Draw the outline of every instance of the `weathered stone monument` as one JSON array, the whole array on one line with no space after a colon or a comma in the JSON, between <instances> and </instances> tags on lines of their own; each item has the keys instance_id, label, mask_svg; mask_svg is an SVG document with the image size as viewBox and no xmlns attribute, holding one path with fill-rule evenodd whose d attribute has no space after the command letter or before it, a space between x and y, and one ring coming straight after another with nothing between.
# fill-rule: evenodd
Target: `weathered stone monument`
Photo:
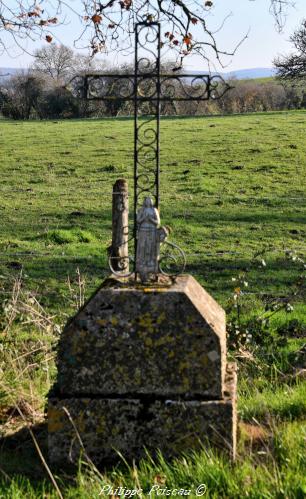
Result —
<instances>
[{"instance_id":1,"label":"weathered stone monument","mask_svg":"<svg viewBox=\"0 0 306 499\"><path fill-rule=\"evenodd\" d=\"M136 459L143 455L145 448L154 453L159 448L167 457L193 449L200 448L206 440L222 449L227 449L234 457L236 441L236 383L234 366L226 363L225 326L224 312L218 305L191 276L180 276L174 284L152 286L148 288L127 282L123 284L115 279L107 280L85 306L67 326L61 336L58 360L58 377L57 384L49 398L48 417L49 439L49 457L53 463L76 461L82 450L74 429L64 409L68 411L80 435L87 453L96 462L105 462L117 460L119 451L128 459Z\"/></svg>"},{"instance_id":2,"label":"weathered stone monument","mask_svg":"<svg viewBox=\"0 0 306 499\"><path fill-rule=\"evenodd\" d=\"M177 246L167 240L169 233L167 228L161 227L158 206L159 194L159 106L162 94L158 60L155 72L147 74L136 64L132 97L135 102L134 214L134 258L132 268L127 265L127 208L124 196L124 182L113 187L119 198L113 201L113 222L115 226L110 263L112 274L68 323L63 331L59 342L57 363L58 371L57 380L49 395L48 410L49 460L57 465L77 461L83 449L96 464L116 461L121 453L127 460L137 459L145 454L145 449L154 454L159 448L167 458L209 444L227 451L234 457L236 446L236 379L235 366L226 362L226 328L224 311L192 276L178 274L166 275L162 268L164 257L161 249L166 246L183 254ZM149 92L148 100L152 99L152 80L156 90L156 129L152 124L152 118L138 124L138 95L145 99L143 91L138 90L144 81ZM153 34L157 29L157 36L145 38L157 43L157 54L159 49L159 25L155 23L139 23L136 27L136 44L141 30L153 27ZM211 77L207 77L204 89L197 90L199 98L207 99L212 94ZM93 82L86 81L86 92L91 88L97 90L98 75L93 75ZM145 160L149 163L147 172L143 171Z\"/></svg>"},{"instance_id":3,"label":"weathered stone monument","mask_svg":"<svg viewBox=\"0 0 306 499\"><path fill-rule=\"evenodd\" d=\"M49 397L48 417L49 439L49 457L53 463L76 461L81 453L80 441L76 436L76 429L89 456L96 462L116 461L119 452L127 459L141 458L145 449L153 453L159 448L166 456L173 456L189 449L199 448L206 441L228 451L234 456L236 443L236 382L234 366L226 362L226 335L224 311L202 287L189 275L158 281L159 249L159 218L150 199L146 198L138 214L139 225L136 269L140 274L140 282L133 279L120 280L115 277L106 280L87 303L67 325L61 336L58 355L58 374L57 383Z\"/></svg>"}]
</instances>

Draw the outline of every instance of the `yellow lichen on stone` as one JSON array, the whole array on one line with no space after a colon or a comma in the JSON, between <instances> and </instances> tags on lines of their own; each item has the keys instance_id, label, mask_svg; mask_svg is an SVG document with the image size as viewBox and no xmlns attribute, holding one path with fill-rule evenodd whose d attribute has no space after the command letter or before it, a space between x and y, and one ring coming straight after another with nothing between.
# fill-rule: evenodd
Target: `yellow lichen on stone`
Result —
<instances>
[{"instance_id":1,"label":"yellow lichen on stone","mask_svg":"<svg viewBox=\"0 0 306 499\"><path fill-rule=\"evenodd\" d=\"M125 374L125 370L123 366L122 365L118 365L117 364L116 369L123 377Z\"/></svg>"},{"instance_id":2,"label":"yellow lichen on stone","mask_svg":"<svg viewBox=\"0 0 306 499\"><path fill-rule=\"evenodd\" d=\"M183 329L185 333L185 334L189 335L193 335L194 333L194 328L192 328L188 325L183 328Z\"/></svg>"},{"instance_id":3,"label":"yellow lichen on stone","mask_svg":"<svg viewBox=\"0 0 306 499\"><path fill-rule=\"evenodd\" d=\"M179 365L179 370L182 371L189 368L190 367L188 362L184 361L186 362L181 362Z\"/></svg>"},{"instance_id":4,"label":"yellow lichen on stone","mask_svg":"<svg viewBox=\"0 0 306 499\"><path fill-rule=\"evenodd\" d=\"M105 326L107 324L107 320L105 319L99 319L96 321L96 325L97 324L101 326Z\"/></svg>"},{"instance_id":5,"label":"yellow lichen on stone","mask_svg":"<svg viewBox=\"0 0 306 499\"><path fill-rule=\"evenodd\" d=\"M102 434L104 433L106 429L105 419L102 415L98 420L97 426L96 429L96 433L98 434Z\"/></svg>"},{"instance_id":6,"label":"yellow lichen on stone","mask_svg":"<svg viewBox=\"0 0 306 499\"><path fill-rule=\"evenodd\" d=\"M202 366L206 367L208 365L209 361L208 356L205 354L200 357L200 362Z\"/></svg>"},{"instance_id":7,"label":"yellow lichen on stone","mask_svg":"<svg viewBox=\"0 0 306 499\"><path fill-rule=\"evenodd\" d=\"M76 335L75 333L72 338L72 347L71 352L72 350L72 355L74 356L81 352L82 352L83 345L83 341L81 340L84 340L86 336L86 332L82 330L80 331L78 331Z\"/></svg>"},{"instance_id":8,"label":"yellow lichen on stone","mask_svg":"<svg viewBox=\"0 0 306 499\"><path fill-rule=\"evenodd\" d=\"M119 434L120 433L120 429L119 426L113 425L111 430L112 436L115 436Z\"/></svg>"},{"instance_id":9,"label":"yellow lichen on stone","mask_svg":"<svg viewBox=\"0 0 306 499\"><path fill-rule=\"evenodd\" d=\"M48 412L48 430L50 433L59 431L63 429L64 428L64 424L62 418L63 418L63 414L62 410L49 407Z\"/></svg>"},{"instance_id":10,"label":"yellow lichen on stone","mask_svg":"<svg viewBox=\"0 0 306 499\"><path fill-rule=\"evenodd\" d=\"M166 320L166 316L165 312L162 312L157 319L156 323L157 321L157 325L158 324L160 325L162 322Z\"/></svg>"},{"instance_id":11,"label":"yellow lichen on stone","mask_svg":"<svg viewBox=\"0 0 306 499\"><path fill-rule=\"evenodd\" d=\"M183 378L182 376L182 384L185 391L188 391L190 386L190 380L188 376L184 376Z\"/></svg>"},{"instance_id":12,"label":"yellow lichen on stone","mask_svg":"<svg viewBox=\"0 0 306 499\"><path fill-rule=\"evenodd\" d=\"M175 342L175 338L172 336L166 335L159 338L159 339L155 341L155 346L158 347L171 343L173 343Z\"/></svg>"},{"instance_id":13,"label":"yellow lichen on stone","mask_svg":"<svg viewBox=\"0 0 306 499\"><path fill-rule=\"evenodd\" d=\"M150 313L145 313L139 317L139 324L141 327L146 329L149 333L153 333L154 331L154 326L152 317Z\"/></svg>"},{"instance_id":14,"label":"yellow lichen on stone","mask_svg":"<svg viewBox=\"0 0 306 499\"><path fill-rule=\"evenodd\" d=\"M153 343L152 339L149 337L148 337L144 339L144 343L146 347L152 347Z\"/></svg>"},{"instance_id":15,"label":"yellow lichen on stone","mask_svg":"<svg viewBox=\"0 0 306 499\"><path fill-rule=\"evenodd\" d=\"M76 420L76 425L79 432L82 433L85 431L85 426L84 415L85 411L82 411L79 416ZM87 399L89 404L90 400L90 399Z\"/></svg>"},{"instance_id":16,"label":"yellow lichen on stone","mask_svg":"<svg viewBox=\"0 0 306 499\"><path fill-rule=\"evenodd\" d=\"M135 371L135 382L137 385L141 385L142 381L141 371L140 368L136 368Z\"/></svg>"}]
</instances>

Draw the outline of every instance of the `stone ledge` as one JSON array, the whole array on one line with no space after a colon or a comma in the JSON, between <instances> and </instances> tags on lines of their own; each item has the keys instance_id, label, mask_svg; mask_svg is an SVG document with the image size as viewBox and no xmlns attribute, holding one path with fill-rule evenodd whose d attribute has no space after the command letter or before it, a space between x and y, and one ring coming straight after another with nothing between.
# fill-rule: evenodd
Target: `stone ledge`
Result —
<instances>
[{"instance_id":1,"label":"stone ledge","mask_svg":"<svg viewBox=\"0 0 306 499\"><path fill-rule=\"evenodd\" d=\"M189 450L201 449L205 443L227 451L231 456L235 458L236 446L236 379L235 370L232 364L228 366L226 393L228 395L222 400L201 401L161 400L144 401L140 399L74 398L65 399L49 397L48 417L49 459L54 464L76 462L80 454L80 446L76 433L63 408L67 409L79 433L87 453L96 464L117 461L119 451L127 460L138 459L145 455L145 447L153 456L159 448L166 457L173 457Z\"/></svg>"}]
</instances>

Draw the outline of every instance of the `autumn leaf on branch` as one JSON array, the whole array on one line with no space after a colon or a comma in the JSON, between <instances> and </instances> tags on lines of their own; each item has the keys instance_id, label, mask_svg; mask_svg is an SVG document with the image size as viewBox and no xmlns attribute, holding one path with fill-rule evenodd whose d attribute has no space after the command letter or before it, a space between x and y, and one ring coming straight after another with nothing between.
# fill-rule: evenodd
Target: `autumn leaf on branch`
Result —
<instances>
[{"instance_id":1,"label":"autumn leaf on branch","mask_svg":"<svg viewBox=\"0 0 306 499\"><path fill-rule=\"evenodd\" d=\"M94 24L100 24L102 20L102 16L98 14L94 14L91 19L92 20Z\"/></svg>"},{"instance_id":2,"label":"autumn leaf on branch","mask_svg":"<svg viewBox=\"0 0 306 499\"><path fill-rule=\"evenodd\" d=\"M183 39L183 43L184 43L188 46L190 46L192 42L192 34L190 33L187 34L189 35L185 35Z\"/></svg>"},{"instance_id":3,"label":"autumn leaf on branch","mask_svg":"<svg viewBox=\"0 0 306 499\"><path fill-rule=\"evenodd\" d=\"M119 3L121 7L121 9L130 10L130 9L132 5L132 0L121 0Z\"/></svg>"},{"instance_id":4,"label":"autumn leaf on branch","mask_svg":"<svg viewBox=\"0 0 306 499\"><path fill-rule=\"evenodd\" d=\"M30 17L40 17L40 12L37 10L33 10L35 11L31 11L27 13L27 16Z\"/></svg>"},{"instance_id":5,"label":"autumn leaf on branch","mask_svg":"<svg viewBox=\"0 0 306 499\"><path fill-rule=\"evenodd\" d=\"M51 43L53 39L54 38L50 35L46 35L46 37L45 38L48 43Z\"/></svg>"}]
</instances>

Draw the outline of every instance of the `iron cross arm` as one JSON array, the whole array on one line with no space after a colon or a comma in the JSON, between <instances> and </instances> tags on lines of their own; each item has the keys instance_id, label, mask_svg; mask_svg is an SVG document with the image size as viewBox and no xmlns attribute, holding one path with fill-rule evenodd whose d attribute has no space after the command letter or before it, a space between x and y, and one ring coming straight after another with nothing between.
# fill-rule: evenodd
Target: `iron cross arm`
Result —
<instances>
[{"instance_id":1,"label":"iron cross arm","mask_svg":"<svg viewBox=\"0 0 306 499\"><path fill-rule=\"evenodd\" d=\"M197 101L215 100L221 98L231 87L220 75L198 74L158 74L154 71L145 73L133 74L89 73L81 76L77 76L71 81L70 86L72 92L75 97L82 98L88 100L113 101L115 100L128 101L148 102Z\"/></svg>"}]
</instances>

